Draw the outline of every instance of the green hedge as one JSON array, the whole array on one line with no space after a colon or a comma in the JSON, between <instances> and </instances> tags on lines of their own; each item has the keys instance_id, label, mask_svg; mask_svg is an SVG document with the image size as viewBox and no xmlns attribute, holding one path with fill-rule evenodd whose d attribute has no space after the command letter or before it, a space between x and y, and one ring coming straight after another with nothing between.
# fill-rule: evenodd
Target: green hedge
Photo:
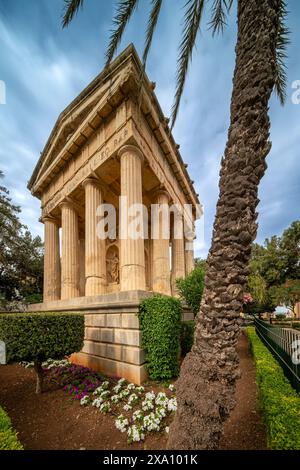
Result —
<instances>
[{"instance_id":1,"label":"green hedge","mask_svg":"<svg viewBox=\"0 0 300 470\"><path fill-rule=\"evenodd\" d=\"M254 327L247 327L247 331L250 341L252 351L256 366L256 372L257 382L259 389L260 401L267 428L268 436L268 444L271 449L282 450L300 450L300 395L294 390L285 376L281 367L261 341L255 331Z\"/></svg>"},{"instance_id":2,"label":"green hedge","mask_svg":"<svg viewBox=\"0 0 300 470\"><path fill-rule=\"evenodd\" d=\"M13 430L10 418L9 417L4 410L0 406L0 450L23 450L23 447L19 441L16 432Z\"/></svg>"},{"instance_id":3,"label":"green hedge","mask_svg":"<svg viewBox=\"0 0 300 470\"><path fill-rule=\"evenodd\" d=\"M183 321L181 325L181 331L180 340L181 352L184 357L191 350L194 340L195 322L193 321Z\"/></svg>"},{"instance_id":4,"label":"green hedge","mask_svg":"<svg viewBox=\"0 0 300 470\"><path fill-rule=\"evenodd\" d=\"M146 299L140 304L139 313L139 318L142 331L142 344L146 354L146 365L150 378L155 380L164 379L169 379L178 375L179 369L180 332L181 326L182 307L180 301L177 299L160 295L156 295Z\"/></svg>"},{"instance_id":5,"label":"green hedge","mask_svg":"<svg viewBox=\"0 0 300 470\"><path fill-rule=\"evenodd\" d=\"M16 313L12 314L0 314L0 339L6 343L7 362L18 361L37 361L42 362L50 358L54 359L58 359L81 350L83 345L84 329L84 315L76 313Z\"/></svg>"}]
</instances>

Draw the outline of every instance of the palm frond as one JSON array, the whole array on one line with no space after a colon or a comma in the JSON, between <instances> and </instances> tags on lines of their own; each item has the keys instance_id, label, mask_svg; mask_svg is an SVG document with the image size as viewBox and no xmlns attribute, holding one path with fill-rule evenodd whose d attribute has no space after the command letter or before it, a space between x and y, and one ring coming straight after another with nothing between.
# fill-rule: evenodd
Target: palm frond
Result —
<instances>
[{"instance_id":1,"label":"palm frond","mask_svg":"<svg viewBox=\"0 0 300 470\"><path fill-rule=\"evenodd\" d=\"M63 13L62 26L63 28L69 25L72 20L77 12L78 12L79 8L83 6L83 4L84 0L64 0L64 6Z\"/></svg>"},{"instance_id":2,"label":"palm frond","mask_svg":"<svg viewBox=\"0 0 300 470\"><path fill-rule=\"evenodd\" d=\"M186 78L189 63L191 59L197 36L200 26L202 15L204 8L205 0L188 0L185 5L186 10L184 16L183 37L179 46L179 55L177 60L176 89L174 103L172 107L171 120L171 128L173 128L177 115Z\"/></svg>"},{"instance_id":3,"label":"palm frond","mask_svg":"<svg viewBox=\"0 0 300 470\"><path fill-rule=\"evenodd\" d=\"M146 36L145 46L143 54L143 63L145 69L145 67L148 55L151 45L153 37L154 32L156 27L162 4L162 0L152 0L152 7L149 18L148 23L147 29Z\"/></svg>"},{"instance_id":4,"label":"palm frond","mask_svg":"<svg viewBox=\"0 0 300 470\"><path fill-rule=\"evenodd\" d=\"M138 3L138 0L119 0L114 17L113 22L114 29L111 32L109 43L106 53L106 67L110 63L117 48L120 42L126 26L130 19Z\"/></svg>"},{"instance_id":5,"label":"palm frond","mask_svg":"<svg viewBox=\"0 0 300 470\"><path fill-rule=\"evenodd\" d=\"M213 36L217 33L223 33L224 29L226 25L226 17L230 10L232 6L233 2L233 0L213 0L212 11L212 16L211 20L209 24L212 31Z\"/></svg>"},{"instance_id":6,"label":"palm frond","mask_svg":"<svg viewBox=\"0 0 300 470\"><path fill-rule=\"evenodd\" d=\"M285 62L287 57L286 49L288 44L290 43L289 36L290 31L286 26L287 9L285 0L280 0L278 15L279 15L279 25L276 43L276 57L275 64L276 68L275 73L275 82L274 87L275 91L279 98L281 104L284 105L286 98L286 85L287 81L286 66Z\"/></svg>"}]
</instances>

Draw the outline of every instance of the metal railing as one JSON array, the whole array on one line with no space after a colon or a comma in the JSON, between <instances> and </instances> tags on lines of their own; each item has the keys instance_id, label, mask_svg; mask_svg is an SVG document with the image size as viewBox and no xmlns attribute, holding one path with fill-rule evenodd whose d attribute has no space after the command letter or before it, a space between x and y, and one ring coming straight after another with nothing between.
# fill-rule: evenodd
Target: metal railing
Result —
<instances>
[{"instance_id":1,"label":"metal railing","mask_svg":"<svg viewBox=\"0 0 300 470\"><path fill-rule=\"evenodd\" d=\"M283 328L268 323L255 317L254 322L257 334L270 351L278 361L283 369L286 376L289 380L292 386L300 393L300 332L298 332L289 328Z\"/></svg>"}]
</instances>

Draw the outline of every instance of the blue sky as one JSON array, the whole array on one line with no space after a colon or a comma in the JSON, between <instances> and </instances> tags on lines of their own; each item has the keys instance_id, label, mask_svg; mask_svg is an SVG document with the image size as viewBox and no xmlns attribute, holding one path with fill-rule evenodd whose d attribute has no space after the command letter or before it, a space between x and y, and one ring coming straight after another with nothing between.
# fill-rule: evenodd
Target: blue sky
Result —
<instances>
[{"instance_id":1,"label":"blue sky","mask_svg":"<svg viewBox=\"0 0 300 470\"><path fill-rule=\"evenodd\" d=\"M63 0L0 0L0 79L6 83L6 105L0 105L0 167L5 173L5 182L13 199L22 209L21 219L34 234L43 234L43 225L39 223L40 203L36 200L25 187L58 115L67 104L101 71L113 14L114 0L85 0L85 6L68 29L61 30L61 15ZM236 33L236 1L224 34L213 38L208 28L209 14L208 8L190 68L179 114L174 131L175 140L180 143L182 156L189 165L189 171L205 208L204 229L204 244L198 244L196 254L205 256L209 247L218 191L218 177L221 157L225 147L228 125ZM257 241L261 242L273 234L280 234L294 220L299 219L300 181L300 105L292 104L292 82L300 79L300 59L299 55L300 31L298 26L300 14L300 0L288 0L289 13L288 22L291 32L291 44L288 49L288 98L285 106L281 107L276 97L272 97L270 105L272 149L268 157L268 168L260 187L259 225ZM180 37L183 0L165 0L147 67L149 78L157 84L156 93L165 115L169 116L174 94L177 47ZM143 49L144 34L149 8L149 0L140 0L139 7L124 36L119 52L132 41L141 55Z\"/></svg>"}]
</instances>

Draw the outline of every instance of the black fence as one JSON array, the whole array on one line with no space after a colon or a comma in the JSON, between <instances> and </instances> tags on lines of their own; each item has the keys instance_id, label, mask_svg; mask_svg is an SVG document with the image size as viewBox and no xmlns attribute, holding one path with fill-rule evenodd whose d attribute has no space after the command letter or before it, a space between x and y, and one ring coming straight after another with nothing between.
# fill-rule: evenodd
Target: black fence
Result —
<instances>
[{"instance_id":1,"label":"black fence","mask_svg":"<svg viewBox=\"0 0 300 470\"><path fill-rule=\"evenodd\" d=\"M254 324L255 324L256 332L262 341L278 361L283 369L286 376L289 380L292 386L300 393L300 332L298 332L289 328L283 328L268 323L255 317Z\"/></svg>"}]
</instances>

